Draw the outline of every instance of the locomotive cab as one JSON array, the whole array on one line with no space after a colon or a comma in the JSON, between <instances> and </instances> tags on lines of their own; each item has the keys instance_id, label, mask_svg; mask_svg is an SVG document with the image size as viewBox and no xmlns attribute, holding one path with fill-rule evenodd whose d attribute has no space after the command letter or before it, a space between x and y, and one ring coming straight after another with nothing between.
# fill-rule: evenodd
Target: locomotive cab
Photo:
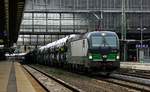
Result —
<instances>
[{"instance_id":1,"label":"locomotive cab","mask_svg":"<svg viewBox=\"0 0 150 92\"><path fill-rule=\"evenodd\" d=\"M89 33L88 39L89 43L88 54L88 59L90 62L90 67L93 67L99 70L99 69L111 71L112 70L114 70L120 67L119 58L119 40L117 35L115 34L117 33L106 31L102 31L100 32L94 32L90 34Z\"/></svg>"}]
</instances>

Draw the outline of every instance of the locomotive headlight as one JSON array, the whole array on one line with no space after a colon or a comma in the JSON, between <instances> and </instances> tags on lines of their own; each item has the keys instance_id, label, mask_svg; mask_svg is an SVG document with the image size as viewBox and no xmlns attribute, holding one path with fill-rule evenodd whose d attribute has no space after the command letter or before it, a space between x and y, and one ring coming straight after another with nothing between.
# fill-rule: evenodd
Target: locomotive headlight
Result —
<instances>
[{"instance_id":1,"label":"locomotive headlight","mask_svg":"<svg viewBox=\"0 0 150 92\"><path fill-rule=\"evenodd\" d=\"M107 34L103 33L100 35L104 36Z\"/></svg>"},{"instance_id":2,"label":"locomotive headlight","mask_svg":"<svg viewBox=\"0 0 150 92\"><path fill-rule=\"evenodd\" d=\"M103 58L107 58L107 55L103 55Z\"/></svg>"},{"instance_id":3,"label":"locomotive headlight","mask_svg":"<svg viewBox=\"0 0 150 92\"><path fill-rule=\"evenodd\" d=\"M116 58L117 59L119 59L120 58L118 54Z\"/></svg>"},{"instance_id":4,"label":"locomotive headlight","mask_svg":"<svg viewBox=\"0 0 150 92\"><path fill-rule=\"evenodd\" d=\"M92 55L89 55L89 59L92 59Z\"/></svg>"}]
</instances>

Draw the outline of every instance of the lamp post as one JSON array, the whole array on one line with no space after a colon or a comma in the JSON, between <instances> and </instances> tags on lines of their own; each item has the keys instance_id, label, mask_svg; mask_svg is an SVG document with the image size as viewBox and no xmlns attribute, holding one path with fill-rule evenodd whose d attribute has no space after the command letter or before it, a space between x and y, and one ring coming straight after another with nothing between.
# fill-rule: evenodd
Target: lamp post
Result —
<instances>
[{"instance_id":1,"label":"lamp post","mask_svg":"<svg viewBox=\"0 0 150 92\"><path fill-rule=\"evenodd\" d=\"M139 55L138 54L141 64L143 61L144 54L143 47L143 31L147 29L145 28L140 27L142 28L137 28L137 30L140 30L141 38L140 42L140 46Z\"/></svg>"},{"instance_id":2,"label":"lamp post","mask_svg":"<svg viewBox=\"0 0 150 92\"><path fill-rule=\"evenodd\" d=\"M121 12L122 10L121 15L121 37L122 41L126 41L126 11L125 13L126 9L126 4L125 6L126 0L122 0L122 8ZM127 43L124 42L123 45L122 56L122 60L125 61L126 61L126 60L127 54L126 56L127 52L126 50L127 46Z\"/></svg>"},{"instance_id":3,"label":"lamp post","mask_svg":"<svg viewBox=\"0 0 150 92\"><path fill-rule=\"evenodd\" d=\"M141 46L140 46L142 49L143 41L143 31L147 29L145 28L137 28L137 30L140 30L141 37L140 44L141 42Z\"/></svg>"}]
</instances>

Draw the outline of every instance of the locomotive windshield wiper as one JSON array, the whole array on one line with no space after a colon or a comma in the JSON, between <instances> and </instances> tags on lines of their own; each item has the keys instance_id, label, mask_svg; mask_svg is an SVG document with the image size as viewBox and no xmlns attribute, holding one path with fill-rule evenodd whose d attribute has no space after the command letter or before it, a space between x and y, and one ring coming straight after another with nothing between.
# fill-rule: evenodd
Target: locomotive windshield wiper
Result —
<instances>
[{"instance_id":1,"label":"locomotive windshield wiper","mask_svg":"<svg viewBox=\"0 0 150 92\"><path fill-rule=\"evenodd\" d=\"M106 47L111 47L107 42L104 36L103 39L102 44L104 44L104 47L108 46Z\"/></svg>"}]
</instances>

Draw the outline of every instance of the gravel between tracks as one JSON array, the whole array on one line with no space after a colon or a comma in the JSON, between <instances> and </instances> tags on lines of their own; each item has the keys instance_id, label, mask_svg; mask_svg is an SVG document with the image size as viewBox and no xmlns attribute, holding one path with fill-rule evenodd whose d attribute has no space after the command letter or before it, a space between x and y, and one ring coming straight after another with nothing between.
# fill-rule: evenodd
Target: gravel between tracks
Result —
<instances>
[{"instance_id":1,"label":"gravel between tracks","mask_svg":"<svg viewBox=\"0 0 150 92\"><path fill-rule=\"evenodd\" d=\"M52 79L35 70L33 68L26 66L25 67L29 72L30 70L31 75L32 73L34 77L39 81L41 82L39 83L41 83L51 92L72 92L72 91L66 88L58 83Z\"/></svg>"},{"instance_id":2,"label":"gravel between tracks","mask_svg":"<svg viewBox=\"0 0 150 92\"><path fill-rule=\"evenodd\" d=\"M84 90L86 92L137 92L139 91L135 90L127 88L111 83L106 82L104 81L98 80L84 76L83 76L76 74L68 72L63 70L52 68L45 66L44 67L39 65L35 65L33 66L39 69L44 71L45 72L49 73L49 74L54 76L66 82L79 88L80 89Z\"/></svg>"}]
</instances>

